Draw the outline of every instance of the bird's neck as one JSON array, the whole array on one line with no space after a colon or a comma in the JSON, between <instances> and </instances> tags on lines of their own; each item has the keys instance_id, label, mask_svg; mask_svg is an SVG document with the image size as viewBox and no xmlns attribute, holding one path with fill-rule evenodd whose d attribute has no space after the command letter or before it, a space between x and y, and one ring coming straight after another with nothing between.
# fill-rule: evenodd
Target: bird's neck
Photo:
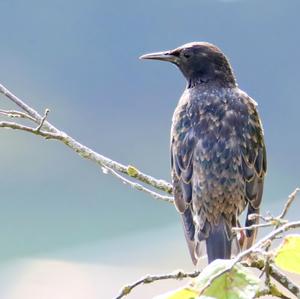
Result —
<instances>
[{"instance_id":1,"label":"bird's neck","mask_svg":"<svg viewBox=\"0 0 300 299\"><path fill-rule=\"evenodd\" d=\"M221 87L232 88L237 86L237 84L233 73L232 70L228 64L228 67L224 67L223 69L219 70L213 70L215 69L205 71L195 72L190 73L189 76L186 76L187 80L188 83L187 88L192 88L199 85L216 85Z\"/></svg>"},{"instance_id":2,"label":"bird's neck","mask_svg":"<svg viewBox=\"0 0 300 299\"><path fill-rule=\"evenodd\" d=\"M211 86L215 87L217 86L227 88L233 88L237 86L237 84L235 80L228 81L212 79L206 79L199 77L194 77L196 78L191 78L187 80L187 89L196 87L200 86L207 87L211 87Z\"/></svg>"},{"instance_id":3,"label":"bird's neck","mask_svg":"<svg viewBox=\"0 0 300 299\"><path fill-rule=\"evenodd\" d=\"M191 88L198 86L206 85L210 83L211 83L211 81L207 79L199 77L195 77L193 78L189 78L187 81L187 87L188 89Z\"/></svg>"}]
</instances>

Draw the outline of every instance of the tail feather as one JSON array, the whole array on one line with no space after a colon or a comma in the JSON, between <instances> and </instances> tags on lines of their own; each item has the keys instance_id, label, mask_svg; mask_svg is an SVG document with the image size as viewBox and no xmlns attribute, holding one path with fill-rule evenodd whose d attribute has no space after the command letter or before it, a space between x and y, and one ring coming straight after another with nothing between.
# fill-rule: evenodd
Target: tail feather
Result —
<instances>
[{"instance_id":1,"label":"tail feather","mask_svg":"<svg viewBox=\"0 0 300 299\"><path fill-rule=\"evenodd\" d=\"M195 243L194 239L195 229L192 214L190 209L186 209L182 215L182 220L184 228L184 232L185 236L188 246L190 254L192 260L194 265L196 265L198 261L195 251Z\"/></svg>"},{"instance_id":2,"label":"tail feather","mask_svg":"<svg viewBox=\"0 0 300 299\"><path fill-rule=\"evenodd\" d=\"M231 255L232 240L230 239L231 233L223 218L222 217L217 225L212 225L208 236L206 240L206 246L208 259L208 263L210 263L214 260L217 259L230 259Z\"/></svg>"}]
</instances>

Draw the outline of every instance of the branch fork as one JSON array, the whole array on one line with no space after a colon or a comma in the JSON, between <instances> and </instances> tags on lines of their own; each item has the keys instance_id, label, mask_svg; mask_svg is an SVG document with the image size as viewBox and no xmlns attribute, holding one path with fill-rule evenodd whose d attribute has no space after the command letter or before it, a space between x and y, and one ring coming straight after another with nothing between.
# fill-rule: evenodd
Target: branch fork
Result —
<instances>
[{"instance_id":1,"label":"branch fork","mask_svg":"<svg viewBox=\"0 0 300 299\"><path fill-rule=\"evenodd\" d=\"M50 111L47 107L47 110L46 108L43 116L41 120L39 125L35 128L36 133L39 133L45 122Z\"/></svg>"}]
</instances>

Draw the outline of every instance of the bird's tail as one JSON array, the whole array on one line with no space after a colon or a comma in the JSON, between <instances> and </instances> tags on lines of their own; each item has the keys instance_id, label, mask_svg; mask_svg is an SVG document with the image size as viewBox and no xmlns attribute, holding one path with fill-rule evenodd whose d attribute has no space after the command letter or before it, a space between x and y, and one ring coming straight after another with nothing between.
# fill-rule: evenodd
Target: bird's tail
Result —
<instances>
[{"instance_id":1,"label":"bird's tail","mask_svg":"<svg viewBox=\"0 0 300 299\"><path fill-rule=\"evenodd\" d=\"M211 263L213 260L218 259L230 259L231 255L232 247L232 233L230 228L226 223L223 217L222 217L217 225L211 225L211 228L208 236L206 240L206 248L208 259L208 263Z\"/></svg>"}]
</instances>

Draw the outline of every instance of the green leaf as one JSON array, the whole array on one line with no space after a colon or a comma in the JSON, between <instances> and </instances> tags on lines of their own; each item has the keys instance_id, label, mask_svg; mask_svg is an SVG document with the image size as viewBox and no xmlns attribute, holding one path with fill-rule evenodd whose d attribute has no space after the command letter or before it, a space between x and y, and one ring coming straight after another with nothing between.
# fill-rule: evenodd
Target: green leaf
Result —
<instances>
[{"instance_id":1,"label":"green leaf","mask_svg":"<svg viewBox=\"0 0 300 299\"><path fill-rule=\"evenodd\" d=\"M231 271L225 273L213 281L213 282L204 292L199 298L203 299L206 298L202 295L208 296L219 299L248 299L254 297L259 287L260 280L255 276L247 269L240 264L236 264ZM197 287L200 291L211 277L220 273L230 266L232 262L231 260L216 260L205 268L196 280Z\"/></svg>"},{"instance_id":2,"label":"green leaf","mask_svg":"<svg viewBox=\"0 0 300 299\"><path fill-rule=\"evenodd\" d=\"M199 292L188 287L187 287L174 291L172 291L162 295L156 297L153 299L197 299L199 296Z\"/></svg>"},{"instance_id":3,"label":"green leaf","mask_svg":"<svg viewBox=\"0 0 300 299\"><path fill-rule=\"evenodd\" d=\"M295 273L300 274L300 235L299 235L293 234L295 235L290 235L286 236L281 244L277 249L275 255L275 264L284 270Z\"/></svg>"},{"instance_id":4,"label":"green leaf","mask_svg":"<svg viewBox=\"0 0 300 299\"><path fill-rule=\"evenodd\" d=\"M231 271L224 273L212 282L210 286L205 290L201 296L199 296L201 290L208 282L211 277L225 270L233 262L230 260L216 260L206 267L197 278L192 281L189 285L183 288L154 298L157 299L249 299L254 297L259 287L260 280L247 269L241 265L238 264L233 267Z\"/></svg>"}]
</instances>

